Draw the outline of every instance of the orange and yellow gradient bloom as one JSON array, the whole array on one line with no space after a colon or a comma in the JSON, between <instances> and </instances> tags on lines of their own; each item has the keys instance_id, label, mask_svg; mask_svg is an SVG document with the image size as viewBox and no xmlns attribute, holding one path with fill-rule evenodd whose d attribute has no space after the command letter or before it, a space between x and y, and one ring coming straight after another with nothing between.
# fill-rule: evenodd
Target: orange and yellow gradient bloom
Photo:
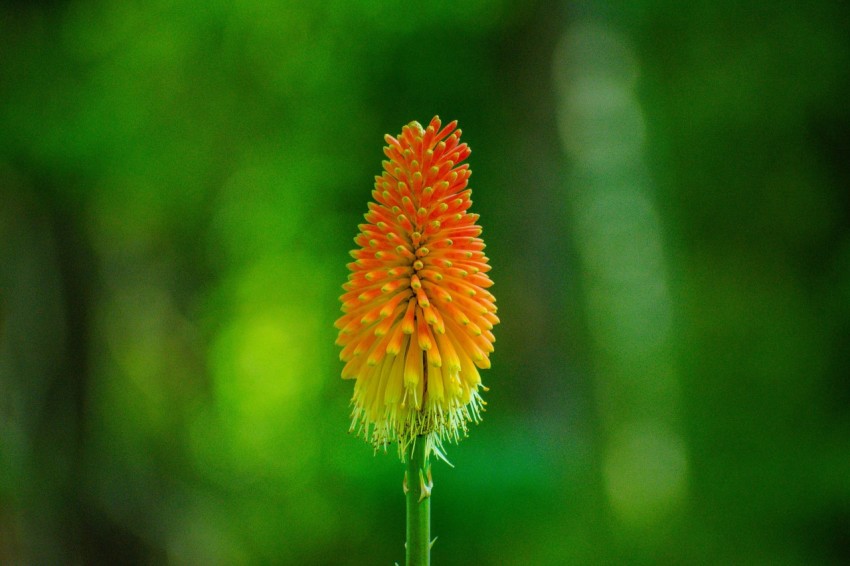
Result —
<instances>
[{"instance_id":1,"label":"orange and yellow gradient bloom","mask_svg":"<svg viewBox=\"0 0 850 566\"><path fill-rule=\"evenodd\" d=\"M387 135L382 175L376 177L368 212L355 240L358 248L350 252L355 261L347 265L351 271L341 299L343 315L335 322L339 332L337 344L342 347L343 378L356 380L353 398L352 428L378 448L397 441L402 459L413 439L423 434L437 450L444 441L457 442L467 431L468 422L478 422L484 403L478 391L484 389L478 369L490 367L489 355L493 350L493 327L498 321L494 296L487 290L492 284L477 215L470 213L469 166L462 163L471 153L454 121L443 128L437 116L424 128L417 122L408 123L397 138Z\"/></svg>"}]
</instances>

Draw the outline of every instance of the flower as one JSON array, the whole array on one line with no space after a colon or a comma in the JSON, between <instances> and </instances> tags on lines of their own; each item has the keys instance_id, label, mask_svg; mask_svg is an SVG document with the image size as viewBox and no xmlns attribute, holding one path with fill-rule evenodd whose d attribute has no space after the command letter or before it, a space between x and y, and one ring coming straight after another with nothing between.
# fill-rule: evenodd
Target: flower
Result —
<instances>
[{"instance_id":1,"label":"flower","mask_svg":"<svg viewBox=\"0 0 850 566\"><path fill-rule=\"evenodd\" d=\"M344 379L355 379L351 428L378 448L397 440L401 459L416 436L426 435L431 446L439 450L444 440L458 442L470 422L478 422L485 403L478 392L483 388L478 368L490 368L489 354L493 351L493 326L498 323L494 296L487 289L492 285L477 215L469 212L471 190L466 187L471 173L467 164L460 164L471 153L454 121L442 128L440 118L434 117L425 129L415 120L403 128L397 139L387 134L382 175L376 176L372 202L355 241L359 248L350 252L355 261L347 265L351 270L341 298L343 315L336 322Z\"/></svg>"}]
</instances>

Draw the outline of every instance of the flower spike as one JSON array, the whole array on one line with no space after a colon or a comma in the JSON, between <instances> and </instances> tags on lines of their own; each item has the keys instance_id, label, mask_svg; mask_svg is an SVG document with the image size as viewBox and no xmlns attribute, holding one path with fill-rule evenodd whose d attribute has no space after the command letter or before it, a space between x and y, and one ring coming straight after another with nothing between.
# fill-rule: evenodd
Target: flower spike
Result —
<instances>
[{"instance_id":1,"label":"flower spike","mask_svg":"<svg viewBox=\"0 0 850 566\"><path fill-rule=\"evenodd\" d=\"M424 129L417 121L404 126L398 136L385 135L383 172L375 178L373 197L351 254L355 261L347 265L351 270L341 298L343 315L336 321L344 379L355 379L351 428L379 448L396 441L402 460L417 436L425 436L434 453L442 455L442 441L456 441L467 434L469 422L478 422L485 404L478 391L486 391L478 370L487 368L495 339L491 331L497 322L495 298L487 289L492 285L477 215L469 213L471 190L467 188L470 170L463 162L471 153L466 143L461 143L456 120L444 126L436 116Z\"/></svg>"}]
</instances>

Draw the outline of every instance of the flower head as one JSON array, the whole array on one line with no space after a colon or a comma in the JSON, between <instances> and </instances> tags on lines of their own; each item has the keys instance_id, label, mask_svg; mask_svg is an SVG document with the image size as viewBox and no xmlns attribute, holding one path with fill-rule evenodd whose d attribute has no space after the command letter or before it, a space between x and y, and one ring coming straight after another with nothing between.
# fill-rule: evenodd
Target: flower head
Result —
<instances>
[{"instance_id":1,"label":"flower head","mask_svg":"<svg viewBox=\"0 0 850 566\"><path fill-rule=\"evenodd\" d=\"M353 398L352 428L379 448L397 440L402 457L415 437L424 434L437 449L444 440L457 441L467 432L467 423L479 421L484 402L478 391L483 388L478 369L490 367L489 355L493 350L493 326L498 323L494 296L487 290L492 284L477 215L469 212L471 190L466 187L471 171L462 161L471 153L454 121L442 128L437 116L424 129L417 121L406 125L397 139L387 134L383 173L377 177L365 223L360 225L348 279L341 298L344 315L337 320L344 379L356 379Z\"/></svg>"}]
</instances>

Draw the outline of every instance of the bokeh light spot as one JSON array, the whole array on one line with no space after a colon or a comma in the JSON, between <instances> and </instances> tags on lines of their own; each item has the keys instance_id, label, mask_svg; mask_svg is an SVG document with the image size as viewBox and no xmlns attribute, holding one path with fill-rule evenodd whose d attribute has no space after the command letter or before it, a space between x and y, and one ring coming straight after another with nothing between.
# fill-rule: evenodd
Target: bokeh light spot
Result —
<instances>
[{"instance_id":1,"label":"bokeh light spot","mask_svg":"<svg viewBox=\"0 0 850 566\"><path fill-rule=\"evenodd\" d=\"M650 526L674 510L683 501L687 487L687 458L683 442L677 434L665 427L652 423L628 425L616 433L609 443L604 465L605 487L614 512L621 520L639 526Z\"/></svg>"}]
</instances>

